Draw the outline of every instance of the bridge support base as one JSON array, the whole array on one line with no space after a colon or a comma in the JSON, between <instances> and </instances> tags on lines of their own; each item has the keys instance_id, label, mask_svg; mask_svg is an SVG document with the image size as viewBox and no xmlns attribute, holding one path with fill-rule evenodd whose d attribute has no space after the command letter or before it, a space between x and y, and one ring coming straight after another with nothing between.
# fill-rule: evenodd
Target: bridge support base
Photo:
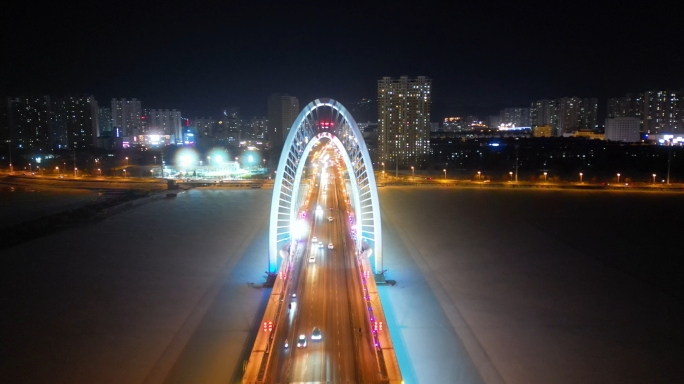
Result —
<instances>
[{"instance_id":1,"label":"bridge support base","mask_svg":"<svg viewBox=\"0 0 684 384\"><path fill-rule=\"evenodd\" d=\"M271 288L273 287L278 274L275 272L267 272L266 281L263 286L265 288Z\"/></svg>"},{"instance_id":2,"label":"bridge support base","mask_svg":"<svg viewBox=\"0 0 684 384\"><path fill-rule=\"evenodd\" d=\"M387 282L385 278L384 273L374 274L375 277L376 285L387 285Z\"/></svg>"}]
</instances>

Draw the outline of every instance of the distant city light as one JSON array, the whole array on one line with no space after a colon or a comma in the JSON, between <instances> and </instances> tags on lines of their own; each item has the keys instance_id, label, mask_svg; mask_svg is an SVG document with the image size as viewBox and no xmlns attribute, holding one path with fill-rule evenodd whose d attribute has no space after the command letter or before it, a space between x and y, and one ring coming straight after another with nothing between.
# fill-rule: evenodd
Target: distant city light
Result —
<instances>
[{"instance_id":1,"label":"distant city light","mask_svg":"<svg viewBox=\"0 0 684 384\"><path fill-rule=\"evenodd\" d=\"M182 168L188 169L197 165L199 161L199 157L196 151L190 148L184 148L179 150L175 158L175 163Z\"/></svg>"}]
</instances>

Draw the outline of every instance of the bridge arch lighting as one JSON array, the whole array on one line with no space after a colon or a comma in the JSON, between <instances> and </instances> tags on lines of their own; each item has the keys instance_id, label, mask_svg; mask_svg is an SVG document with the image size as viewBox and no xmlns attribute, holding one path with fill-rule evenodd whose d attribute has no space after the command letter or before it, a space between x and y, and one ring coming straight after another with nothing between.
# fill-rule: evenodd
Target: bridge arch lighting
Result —
<instances>
[{"instance_id":1,"label":"bridge arch lighting","mask_svg":"<svg viewBox=\"0 0 684 384\"><path fill-rule=\"evenodd\" d=\"M382 273L382 238L380 209L376 182L369 153L357 124L347 109L340 103L331 99L316 99L304 107L294 122L285 141L278 165L272 198L269 234L269 272L276 273L278 266L278 257L284 249L294 249L295 233L297 215L307 196L308 185L302 186L302 174L310 152L320 144L322 139L330 140L326 144L335 147L344 162L349 184L344 188L350 192L350 202L353 207L353 224L356 228L357 240L355 246L357 254L373 255L375 273ZM325 120L323 125L318 123Z\"/></svg>"}]
</instances>

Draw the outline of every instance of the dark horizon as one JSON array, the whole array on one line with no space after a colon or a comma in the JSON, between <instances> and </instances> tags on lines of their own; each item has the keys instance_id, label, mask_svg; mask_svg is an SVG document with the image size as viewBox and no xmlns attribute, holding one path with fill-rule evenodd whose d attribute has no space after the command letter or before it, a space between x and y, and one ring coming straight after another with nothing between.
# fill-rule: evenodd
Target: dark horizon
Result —
<instances>
[{"instance_id":1,"label":"dark horizon","mask_svg":"<svg viewBox=\"0 0 684 384\"><path fill-rule=\"evenodd\" d=\"M145 108L179 108L186 117L216 116L221 107L238 106L245 117L266 115L266 99L271 92L282 92L298 97L302 105L318 97L330 97L346 103L365 98L375 99L377 82L382 76L427 76L433 79L433 122L449 114L487 114L504 107L528 107L532 100L574 96L599 98L599 111L604 111L606 98L654 89L684 89L684 55L678 48L681 41L676 14L656 4L598 5L580 1L557 9L531 4L454 4L446 7L423 2L418 7L389 2L362 6L349 3L343 6L278 4L270 6L252 4L220 5L198 9L186 2L155 4L115 3L65 5L54 3L38 7L13 3L6 15L11 38L2 40L7 59L1 62L0 92L1 96L91 94L105 107L112 98L138 98ZM643 26L643 20L657 20L657 26Z\"/></svg>"}]
</instances>

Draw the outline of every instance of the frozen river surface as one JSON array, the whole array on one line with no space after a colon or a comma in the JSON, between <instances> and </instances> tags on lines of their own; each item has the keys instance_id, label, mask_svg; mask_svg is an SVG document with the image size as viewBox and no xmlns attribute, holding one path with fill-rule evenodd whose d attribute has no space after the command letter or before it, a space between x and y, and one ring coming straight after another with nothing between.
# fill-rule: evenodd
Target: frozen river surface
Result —
<instances>
[{"instance_id":1,"label":"frozen river surface","mask_svg":"<svg viewBox=\"0 0 684 384\"><path fill-rule=\"evenodd\" d=\"M381 287L383 303L407 383L684 383L682 313L678 235L682 229L681 195L638 193L492 190L385 187L380 190L384 227L387 278L398 281L394 287ZM0 272L0 378L11 383L227 383L239 377L249 342L258 324L267 291L249 286L262 283L266 266L267 232L271 190L193 190L172 199L153 202L108 218L103 222L58 233L3 251Z\"/></svg>"},{"instance_id":2,"label":"frozen river surface","mask_svg":"<svg viewBox=\"0 0 684 384\"><path fill-rule=\"evenodd\" d=\"M0 185L0 228L6 228L19 223L69 209L78 207L90 202L95 201L98 197L98 193L86 190L51 188L38 188L18 186Z\"/></svg>"}]
</instances>

